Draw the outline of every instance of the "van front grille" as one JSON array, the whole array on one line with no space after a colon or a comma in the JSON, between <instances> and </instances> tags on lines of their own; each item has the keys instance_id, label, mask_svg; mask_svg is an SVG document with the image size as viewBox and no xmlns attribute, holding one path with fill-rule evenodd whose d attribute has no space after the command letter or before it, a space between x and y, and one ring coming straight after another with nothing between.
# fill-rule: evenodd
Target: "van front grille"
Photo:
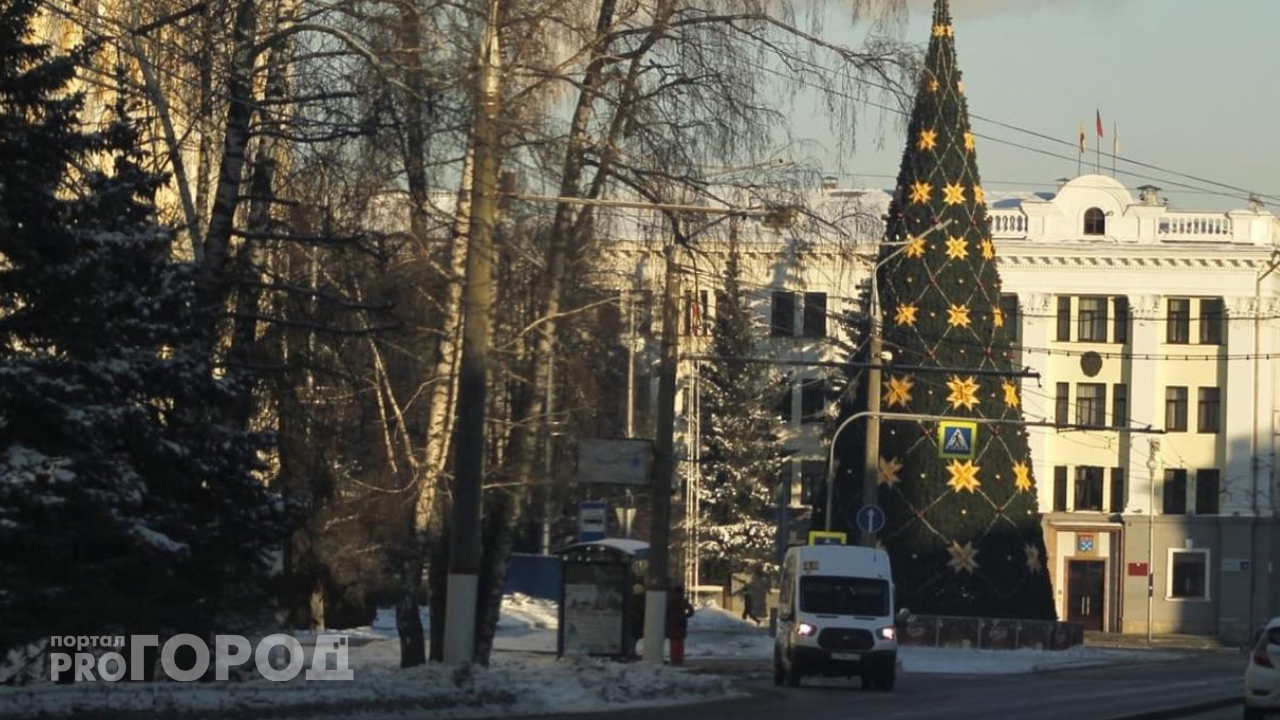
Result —
<instances>
[{"instance_id":1,"label":"van front grille","mask_svg":"<svg viewBox=\"0 0 1280 720\"><path fill-rule=\"evenodd\" d=\"M818 646L824 649L835 651L861 651L870 650L874 645L874 636L870 631L862 629L851 629L830 628L821 630L818 636Z\"/></svg>"}]
</instances>

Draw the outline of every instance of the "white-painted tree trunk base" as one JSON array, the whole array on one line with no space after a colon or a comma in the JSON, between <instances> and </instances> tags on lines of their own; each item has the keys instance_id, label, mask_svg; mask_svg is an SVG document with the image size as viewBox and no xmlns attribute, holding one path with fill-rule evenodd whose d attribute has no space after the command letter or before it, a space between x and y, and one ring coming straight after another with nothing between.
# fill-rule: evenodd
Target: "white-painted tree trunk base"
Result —
<instances>
[{"instance_id":1,"label":"white-painted tree trunk base","mask_svg":"<svg viewBox=\"0 0 1280 720\"><path fill-rule=\"evenodd\" d=\"M666 616L666 591L649 589L646 593L645 600L644 632L642 653L643 661L661 664L664 660L664 647Z\"/></svg>"},{"instance_id":2,"label":"white-painted tree trunk base","mask_svg":"<svg viewBox=\"0 0 1280 720\"><path fill-rule=\"evenodd\" d=\"M475 654L475 634L478 587L478 574L454 574L450 573L447 580L446 619L444 642L444 662L461 665L473 663Z\"/></svg>"}]
</instances>

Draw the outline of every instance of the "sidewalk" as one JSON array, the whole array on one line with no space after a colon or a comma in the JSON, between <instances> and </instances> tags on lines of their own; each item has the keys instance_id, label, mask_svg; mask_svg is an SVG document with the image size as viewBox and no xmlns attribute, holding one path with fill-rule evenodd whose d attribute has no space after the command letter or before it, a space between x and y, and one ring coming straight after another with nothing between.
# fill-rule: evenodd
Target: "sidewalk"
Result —
<instances>
[{"instance_id":1,"label":"sidewalk","mask_svg":"<svg viewBox=\"0 0 1280 720\"><path fill-rule=\"evenodd\" d=\"M1229 644L1214 636L1180 634L1158 635L1153 636L1149 647L1145 635L1091 632L1085 632L1085 646L1103 648L1148 648L1208 651L1237 652L1240 647L1236 644Z\"/></svg>"}]
</instances>

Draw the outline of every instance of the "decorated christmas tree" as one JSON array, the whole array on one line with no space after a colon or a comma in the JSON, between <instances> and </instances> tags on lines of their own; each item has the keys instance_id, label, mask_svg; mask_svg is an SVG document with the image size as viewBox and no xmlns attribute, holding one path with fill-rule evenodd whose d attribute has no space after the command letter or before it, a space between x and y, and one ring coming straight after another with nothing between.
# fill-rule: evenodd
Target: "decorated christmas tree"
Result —
<instances>
[{"instance_id":1,"label":"decorated christmas tree","mask_svg":"<svg viewBox=\"0 0 1280 720\"><path fill-rule=\"evenodd\" d=\"M880 540L890 552L902 604L920 613L1011 618L1053 618L1054 612L1033 469L1021 416L1021 396L1000 304L1001 285L960 72L957 67L952 20L947 0L936 0L931 37L889 218L879 283L885 345L894 355L894 364L938 369L884 373L882 409L902 413L1009 420L1009 424L978 424L972 436L939 438L938 423L927 421L884 422L882 434L878 500L888 515Z\"/></svg>"}]
</instances>

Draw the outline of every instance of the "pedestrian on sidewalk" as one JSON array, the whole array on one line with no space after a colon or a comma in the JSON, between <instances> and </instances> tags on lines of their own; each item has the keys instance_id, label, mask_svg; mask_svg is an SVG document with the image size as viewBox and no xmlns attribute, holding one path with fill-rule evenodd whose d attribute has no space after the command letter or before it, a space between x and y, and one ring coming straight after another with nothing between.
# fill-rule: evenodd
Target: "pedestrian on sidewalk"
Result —
<instances>
[{"instance_id":1,"label":"pedestrian on sidewalk","mask_svg":"<svg viewBox=\"0 0 1280 720\"><path fill-rule=\"evenodd\" d=\"M685 642L688 632L688 620L694 614L695 609L685 596L685 591L683 585L672 585L667 597L666 624L666 635L670 643L670 662L674 666L683 664Z\"/></svg>"}]
</instances>

